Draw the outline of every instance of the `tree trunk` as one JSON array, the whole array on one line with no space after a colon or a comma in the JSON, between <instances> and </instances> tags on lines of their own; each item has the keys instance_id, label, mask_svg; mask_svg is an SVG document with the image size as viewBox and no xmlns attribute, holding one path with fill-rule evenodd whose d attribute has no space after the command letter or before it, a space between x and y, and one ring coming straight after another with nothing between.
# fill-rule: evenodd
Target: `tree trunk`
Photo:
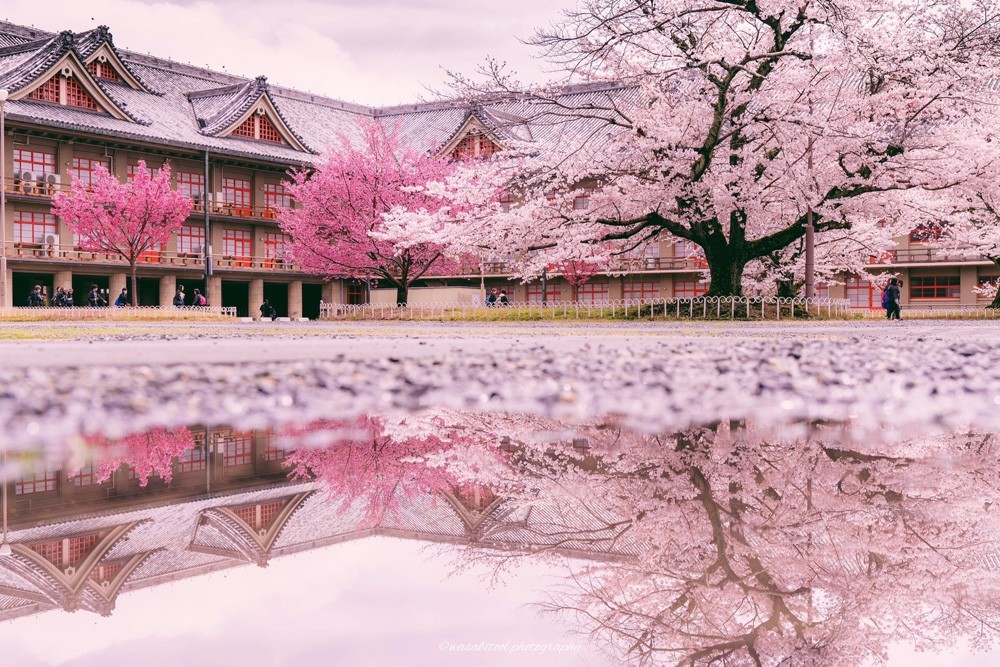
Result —
<instances>
[{"instance_id":1,"label":"tree trunk","mask_svg":"<svg viewBox=\"0 0 1000 667\"><path fill-rule=\"evenodd\" d=\"M404 283L398 283L397 286L397 296L396 300L398 305L407 305L408 299L408 286Z\"/></svg>"},{"instance_id":2,"label":"tree trunk","mask_svg":"<svg viewBox=\"0 0 1000 667\"><path fill-rule=\"evenodd\" d=\"M797 286L794 279L776 280L777 289L776 296L783 298L793 298L797 296Z\"/></svg>"},{"instance_id":3,"label":"tree trunk","mask_svg":"<svg viewBox=\"0 0 1000 667\"><path fill-rule=\"evenodd\" d=\"M705 296L724 297L733 297L742 296L742 276L747 262L728 248L721 251L710 253L706 251L706 259L710 273L710 288Z\"/></svg>"},{"instance_id":4,"label":"tree trunk","mask_svg":"<svg viewBox=\"0 0 1000 667\"><path fill-rule=\"evenodd\" d=\"M130 262L130 298L131 304L134 308L138 306L137 300L138 296L137 289L137 270L136 263L134 260ZM116 300L117 296L115 296Z\"/></svg>"}]
</instances>

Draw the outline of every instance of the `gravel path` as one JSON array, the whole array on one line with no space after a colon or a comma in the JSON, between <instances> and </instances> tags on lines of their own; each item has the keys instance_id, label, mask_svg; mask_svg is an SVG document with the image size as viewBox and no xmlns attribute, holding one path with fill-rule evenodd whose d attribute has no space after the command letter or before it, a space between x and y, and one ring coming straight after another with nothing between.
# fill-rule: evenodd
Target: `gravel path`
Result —
<instances>
[{"instance_id":1,"label":"gravel path","mask_svg":"<svg viewBox=\"0 0 1000 667\"><path fill-rule=\"evenodd\" d=\"M849 422L855 435L868 436L887 431L903 435L973 426L982 429L1000 428L1000 322L826 323L742 324L585 324L545 323L536 325L416 324L156 325L109 328L100 325L71 327L75 340L0 342L0 437L14 446L62 441L76 432L102 430L111 436L155 425L206 422L252 428L286 421L434 407L523 411L583 422L597 415L620 415L626 423L647 430L663 430L723 419L747 418L772 425L795 424L819 419Z\"/></svg>"}]
</instances>

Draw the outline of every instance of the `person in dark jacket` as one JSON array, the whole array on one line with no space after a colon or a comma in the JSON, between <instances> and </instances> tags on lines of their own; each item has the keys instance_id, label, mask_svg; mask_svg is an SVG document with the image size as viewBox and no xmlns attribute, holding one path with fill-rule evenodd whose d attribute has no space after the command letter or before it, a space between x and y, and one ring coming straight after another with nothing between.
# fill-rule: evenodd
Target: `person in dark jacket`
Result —
<instances>
[{"instance_id":1,"label":"person in dark jacket","mask_svg":"<svg viewBox=\"0 0 1000 667\"><path fill-rule=\"evenodd\" d=\"M179 285L177 291L172 302L175 307L183 307L185 304L185 300L184 285Z\"/></svg>"},{"instance_id":2,"label":"person in dark jacket","mask_svg":"<svg viewBox=\"0 0 1000 667\"><path fill-rule=\"evenodd\" d=\"M901 320L901 308L900 301L901 297L900 282L895 278L891 278L889 284L886 289L887 303L886 309L887 313L887 319L892 320L892 319Z\"/></svg>"},{"instance_id":3,"label":"person in dark jacket","mask_svg":"<svg viewBox=\"0 0 1000 667\"><path fill-rule=\"evenodd\" d=\"M125 307L129 305L128 297L126 288L122 288L121 292L114 303L115 307Z\"/></svg>"},{"instance_id":4,"label":"person in dark jacket","mask_svg":"<svg viewBox=\"0 0 1000 667\"><path fill-rule=\"evenodd\" d=\"M277 319L277 313L274 307L270 304L269 300L265 298L260 308L261 318L265 318L270 317L273 322Z\"/></svg>"},{"instance_id":5,"label":"person in dark jacket","mask_svg":"<svg viewBox=\"0 0 1000 667\"><path fill-rule=\"evenodd\" d=\"M36 284L28 297L27 302L27 307L44 307L44 298L41 286Z\"/></svg>"},{"instance_id":6,"label":"person in dark jacket","mask_svg":"<svg viewBox=\"0 0 1000 667\"><path fill-rule=\"evenodd\" d=\"M200 293L200 289L195 288L193 298L193 305L199 307L204 307L208 305L206 297Z\"/></svg>"},{"instance_id":7,"label":"person in dark jacket","mask_svg":"<svg viewBox=\"0 0 1000 667\"><path fill-rule=\"evenodd\" d=\"M107 302L100 293L98 285L92 284L87 297L88 306L93 308L106 306Z\"/></svg>"}]
</instances>

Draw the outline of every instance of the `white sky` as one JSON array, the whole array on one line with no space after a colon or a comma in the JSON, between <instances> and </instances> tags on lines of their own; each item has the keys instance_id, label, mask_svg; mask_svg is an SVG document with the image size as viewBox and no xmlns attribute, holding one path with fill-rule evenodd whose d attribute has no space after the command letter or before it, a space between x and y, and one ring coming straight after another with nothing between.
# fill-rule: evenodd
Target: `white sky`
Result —
<instances>
[{"instance_id":1,"label":"white sky","mask_svg":"<svg viewBox=\"0 0 1000 667\"><path fill-rule=\"evenodd\" d=\"M470 75L488 55L507 63L527 80L548 79L534 49L519 42L559 17L561 10L574 6L574 0L409 0L175 0L156 2L133 0L102 0L86 3L73 0L3 0L0 4L0 18L54 32L69 29L79 32L104 24L109 26L119 47L246 76L267 75L270 82L362 104L381 105L412 102L433 97L426 89L443 90L448 79L443 67Z\"/></svg>"}]
</instances>

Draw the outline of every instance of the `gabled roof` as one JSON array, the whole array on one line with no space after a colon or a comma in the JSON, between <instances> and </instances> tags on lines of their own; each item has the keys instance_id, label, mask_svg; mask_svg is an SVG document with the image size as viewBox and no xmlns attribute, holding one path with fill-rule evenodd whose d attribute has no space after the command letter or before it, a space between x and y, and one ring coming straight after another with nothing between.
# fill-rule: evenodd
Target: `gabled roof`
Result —
<instances>
[{"instance_id":1,"label":"gabled roof","mask_svg":"<svg viewBox=\"0 0 1000 667\"><path fill-rule=\"evenodd\" d=\"M95 61L106 62L110 63L112 67L131 88L145 92L154 93L152 89L144 82L114 45L112 34L107 26L102 25L95 29L75 35L76 48L82 58L88 65Z\"/></svg>"},{"instance_id":2,"label":"gabled roof","mask_svg":"<svg viewBox=\"0 0 1000 667\"><path fill-rule=\"evenodd\" d=\"M497 110L490 110L478 105L469 109L462 120L449 137L437 147L436 152L440 154L447 154L469 134L479 133L485 135L498 146L503 147L513 141L522 142L534 140L526 119L515 115Z\"/></svg>"},{"instance_id":3,"label":"gabled roof","mask_svg":"<svg viewBox=\"0 0 1000 667\"><path fill-rule=\"evenodd\" d=\"M12 100L24 99L33 91L60 73L73 76L107 113L119 119L144 124L142 120L130 113L125 103L115 99L104 85L90 74L83 56L77 48L75 35L70 31L64 31L58 35L0 49L0 87L9 90Z\"/></svg>"},{"instance_id":4,"label":"gabled roof","mask_svg":"<svg viewBox=\"0 0 1000 667\"><path fill-rule=\"evenodd\" d=\"M304 152L316 153L291 126L272 96L266 77L260 76L246 83L189 93L188 97L191 102L202 133L209 136L223 137L228 135L254 113L264 113L288 144Z\"/></svg>"}]
</instances>

